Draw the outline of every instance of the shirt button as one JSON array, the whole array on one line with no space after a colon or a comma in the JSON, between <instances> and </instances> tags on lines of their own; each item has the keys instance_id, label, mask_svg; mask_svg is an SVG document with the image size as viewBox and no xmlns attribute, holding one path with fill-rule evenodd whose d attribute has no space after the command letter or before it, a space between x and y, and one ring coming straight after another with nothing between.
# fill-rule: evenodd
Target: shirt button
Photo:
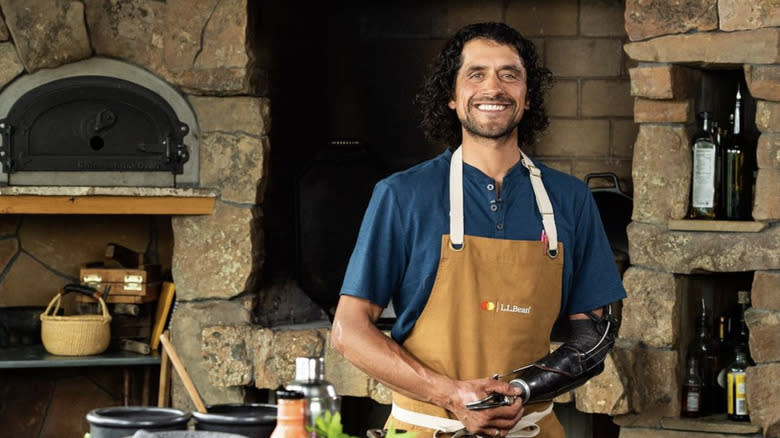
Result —
<instances>
[{"instance_id":1,"label":"shirt button","mask_svg":"<svg viewBox=\"0 0 780 438\"><path fill-rule=\"evenodd\" d=\"M491 191L494 190L494 186L493 184L489 184L486 186L487 190Z\"/></svg>"},{"instance_id":2,"label":"shirt button","mask_svg":"<svg viewBox=\"0 0 780 438\"><path fill-rule=\"evenodd\" d=\"M496 204L492 204L490 207L491 211L496 212L498 208Z\"/></svg>"},{"instance_id":3,"label":"shirt button","mask_svg":"<svg viewBox=\"0 0 780 438\"><path fill-rule=\"evenodd\" d=\"M503 223L498 223L496 226L497 229L499 230L503 230Z\"/></svg>"}]
</instances>

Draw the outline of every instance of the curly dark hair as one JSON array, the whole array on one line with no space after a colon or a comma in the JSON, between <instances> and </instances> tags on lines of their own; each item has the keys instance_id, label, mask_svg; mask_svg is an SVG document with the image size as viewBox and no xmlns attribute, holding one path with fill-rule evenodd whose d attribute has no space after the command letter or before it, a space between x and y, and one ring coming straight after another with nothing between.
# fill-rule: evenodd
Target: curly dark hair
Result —
<instances>
[{"instance_id":1,"label":"curly dark hair","mask_svg":"<svg viewBox=\"0 0 780 438\"><path fill-rule=\"evenodd\" d=\"M527 72L527 97L531 107L524 114L518 126L518 146L528 146L533 144L537 133L542 132L550 124L544 105L544 94L552 85L552 73L540 65L535 45L510 26L496 22L471 24L461 29L447 42L430 68L429 74L415 100L422 113L422 120L420 125L427 140L435 144L442 144L454 148L462 142L461 124L456 113L447 106L454 93L457 73L462 63L462 50L466 42L475 38L483 38L515 47Z\"/></svg>"}]
</instances>

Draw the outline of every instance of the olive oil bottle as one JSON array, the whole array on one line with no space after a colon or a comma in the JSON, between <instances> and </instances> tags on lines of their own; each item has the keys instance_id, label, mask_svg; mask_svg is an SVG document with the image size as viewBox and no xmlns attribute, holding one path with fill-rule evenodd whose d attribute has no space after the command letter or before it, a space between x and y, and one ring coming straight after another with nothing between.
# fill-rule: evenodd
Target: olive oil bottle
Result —
<instances>
[{"instance_id":1,"label":"olive oil bottle","mask_svg":"<svg viewBox=\"0 0 780 438\"><path fill-rule=\"evenodd\" d=\"M720 152L719 147L712 133L712 113L706 111L699 114L700 124L692 139L692 171L690 212L688 216L692 219L716 219L721 189L720 184Z\"/></svg>"}]
</instances>

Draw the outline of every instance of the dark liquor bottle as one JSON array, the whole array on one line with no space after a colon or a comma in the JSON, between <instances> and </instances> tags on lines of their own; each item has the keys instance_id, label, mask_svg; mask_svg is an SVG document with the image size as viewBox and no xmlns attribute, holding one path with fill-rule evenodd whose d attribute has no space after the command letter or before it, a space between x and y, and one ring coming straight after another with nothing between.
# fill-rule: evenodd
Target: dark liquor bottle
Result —
<instances>
[{"instance_id":1,"label":"dark liquor bottle","mask_svg":"<svg viewBox=\"0 0 780 438\"><path fill-rule=\"evenodd\" d=\"M692 145L692 171L691 194L691 205L689 217L693 219L713 219L717 218L717 212L720 195L720 183L718 179L720 172L720 152L717 143L712 134L711 120L713 115L707 111L699 113L700 121L698 129L693 136Z\"/></svg>"},{"instance_id":2,"label":"dark liquor bottle","mask_svg":"<svg viewBox=\"0 0 780 438\"><path fill-rule=\"evenodd\" d=\"M699 372L699 365L695 355L689 355L687 361L687 373L682 386L682 401L681 416L686 417L699 417L702 413L701 407L702 397L702 381Z\"/></svg>"},{"instance_id":3,"label":"dark liquor bottle","mask_svg":"<svg viewBox=\"0 0 780 438\"><path fill-rule=\"evenodd\" d=\"M729 142L723 149L723 190L722 201L723 218L733 220L744 220L749 217L751 202L752 175L748 175L749 171L746 167L746 154L747 140L743 132L742 123L742 99L739 83L737 89L735 106L733 116L733 129L729 136Z\"/></svg>"},{"instance_id":4,"label":"dark liquor bottle","mask_svg":"<svg viewBox=\"0 0 780 438\"><path fill-rule=\"evenodd\" d=\"M738 300L739 309L738 314L736 317L736 329L733 340L734 347L741 346L745 352L748 363L752 364L752 359L749 348L749 330L745 320L745 313L750 307L750 291L738 291Z\"/></svg>"},{"instance_id":5,"label":"dark liquor bottle","mask_svg":"<svg viewBox=\"0 0 780 438\"><path fill-rule=\"evenodd\" d=\"M698 368L697 372L700 377L701 381L702 402L700 406L700 411L709 413L709 409L713 408L712 403L714 398L717 375L715 369L716 355L714 341L710 333L709 326L709 320L706 306L702 298L701 305L701 311L696 323L696 334L689 346L688 352L688 356L695 358Z\"/></svg>"},{"instance_id":6,"label":"dark liquor bottle","mask_svg":"<svg viewBox=\"0 0 780 438\"><path fill-rule=\"evenodd\" d=\"M726 366L732 361L731 352L731 346L726 336L726 318L722 315L719 319L718 330L718 335L715 339L713 352L714 360L712 361L713 373L716 382L712 385L713 391L713 396L708 404L707 409L710 413L721 413L726 411L727 402L726 383Z\"/></svg>"},{"instance_id":7,"label":"dark liquor bottle","mask_svg":"<svg viewBox=\"0 0 780 438\"><path fill-rule=\"evenodd\" d=\"M745 380L746 370L748 366L747 357L747 353L742 344L738 344L735 348L735 360L727 367L727 415L728 419L736 421L749 421L749 410L747 402L747 396Z\"/></svg>"}]
</instances>

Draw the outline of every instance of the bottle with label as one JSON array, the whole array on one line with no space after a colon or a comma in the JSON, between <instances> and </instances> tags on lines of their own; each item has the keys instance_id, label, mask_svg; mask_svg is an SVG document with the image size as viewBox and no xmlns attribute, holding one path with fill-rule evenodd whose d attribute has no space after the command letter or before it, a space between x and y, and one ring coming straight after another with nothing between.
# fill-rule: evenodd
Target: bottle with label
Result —
<instances>
[{"instance_id":1,"label":"bottle with label","mask_svg":"<svg viewBox=\"0 0 780 438\"><path fill-rule=\"evenodd\" d=\"M286 386L286 389L301 392L304 396L306 402L305 421L307 426L311 428L310 436L314 438L315 435L314 430L316 419L325 412L329 411L334 414L340 410L340 397L336 394L335 387L324 378L324 357L296 357L295 380Z\"/></svg>"},{"instance_id":2,"label":"bottle with label","mask_svg":"<svg viewBox=\"0 0 780 438\"><path fill-rule=\"evenodd\" d=\"M305 428L305 401L304 394L300 392L283 389L276 390L277 408L277 414L276 425L269 438L309 438L310 434Z\"/></svg>"},{"instance_id":3,"label":"bottle with label","mask_svg":"<svg viewBox=\"0 0 780 438\"><path fill-rule=\"evenodd\" d=\"M717 212L720 195L720 152L717 143L712 134L712 113L704 111L699 114L700 120L699 128L693 136L692 145L692 171L691 194L691 205L689 217L693 219L713 219L717 218Z\"/></svg>"},{"instance_id":4,"label":"bottle with label","mask_svg":"<svg viewBox=\"0 0 780 438\"><path fill-rule=\"evenodd\" d=\"M729 136L729 143L723 149L723 185L722 204L723 218L731 220L746 220L750 217L752 176L746 166L746 154L747 140L742 127L742 98L740 90L740 83L737 87L735 106L733 116L733 124L732 131Z\"/></svg>"},{"instance_id":5,"label":"bottle with label","mask_svg":"<svg viewBox=\"0 0 780 438\"><path fill-rule=\"evenodd\" d=\"M749 410L747 402L747 396L745 380L746 372L746 368L748 367L746 351L742 345L735 346L735 360L727 367L727 415L728 419L736 421L749 421Z\"/></svg>"},{"instance_id":6,"label":"bottle with label","mask_svg":"<svg viewBox=\"0 0 780 438\"><path fill-rule=\"evenodd\" d=\"M682 401L681 416L686 417L699 417L702 413L701 407L702 397L702 381L699 372L699 365L695 356L689 354L687 361L687 373L682 386Z\"/></svg>"}]
</instances>

